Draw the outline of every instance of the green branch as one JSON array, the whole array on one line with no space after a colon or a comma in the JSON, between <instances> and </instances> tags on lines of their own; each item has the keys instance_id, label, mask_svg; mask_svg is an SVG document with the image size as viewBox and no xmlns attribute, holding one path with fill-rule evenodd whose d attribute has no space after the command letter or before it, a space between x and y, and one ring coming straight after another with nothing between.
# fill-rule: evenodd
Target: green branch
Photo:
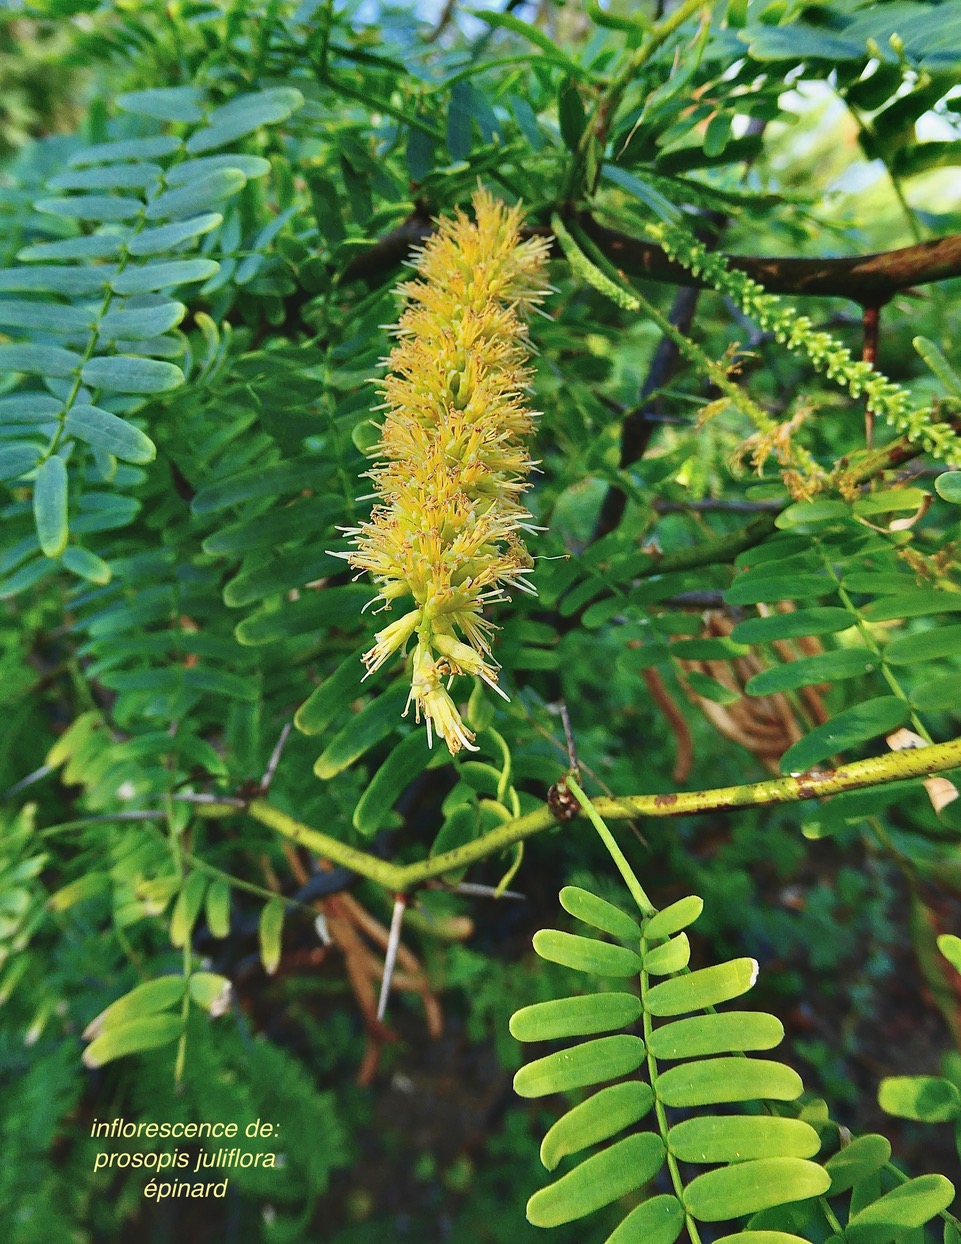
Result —
<instances>
[{"instance_id":1,"label":"green branch","mask_svg":"<svg viewBox=\"0 0 961 1244\"><path fill-rule=\"evenodd\" d=\"M925 748L896 752L848 764L832 771L803 773L752 784L697 791L592 799L596 813L607 820L672 817L803 801L912 778L926 777L961 766L961 737ZM260 798L246 809L251 817L296 843L395 892L407 892L431 878L463 868L558 824L547 806L499 826L473 842L413 864L399 866L359 850L305 824ZM233 816L237 808L225 805L205 805L203 816Z\"/></svg>"}]
</instances>

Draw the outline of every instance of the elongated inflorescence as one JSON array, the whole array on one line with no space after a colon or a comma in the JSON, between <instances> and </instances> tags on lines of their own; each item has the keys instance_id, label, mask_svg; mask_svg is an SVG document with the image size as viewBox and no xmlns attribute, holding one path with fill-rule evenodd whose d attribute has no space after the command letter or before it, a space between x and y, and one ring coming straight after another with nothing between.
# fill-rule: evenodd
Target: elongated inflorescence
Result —
<instances>
[{"instance_id":1,"label":"elongated inflorescence","mask_svg":"<svg viewBox=\"0 0 961 1244\"><path fill-rule=\"evenodd\" d=\"M508 589L534 590L525 582L533 564L519 533L530 529L531 515L520 503L532 465L526 445L536 415L524 403L529 382L527 317L548 291L544 273L549 242L542 238L520 241L521 214L480 189L473 195L474 222L462 213L440 221L436 231L414 257L418 277L398 286L406 307L396 329L386 377L380 383L386 413L372 471L377 499L369 521L350 531L357 548L346 555L350 565L373 576L386 609L412 598L412 606L378 633L364 660L369 674L414 639L410 708L444 739L452 753L473 746L473 737L447 691L454 675L477 675L497 691L497 665L491 657L490 638L495 627L483 612L488 605L509 599Z\"/></svg>"}]
</instances>

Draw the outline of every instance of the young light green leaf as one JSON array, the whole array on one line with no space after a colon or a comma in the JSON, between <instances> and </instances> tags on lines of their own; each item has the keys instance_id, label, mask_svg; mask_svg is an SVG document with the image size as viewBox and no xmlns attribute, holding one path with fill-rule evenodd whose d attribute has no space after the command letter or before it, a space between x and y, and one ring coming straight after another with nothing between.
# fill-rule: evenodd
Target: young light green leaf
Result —
<instances>
[{"instance_id":1,"label":"young light green leaf","mask_svg":"<svg viewBox=\"0 0 961 1244\"><path fill-rule=\"evenodd\" d=\"M676 901L661 911L656 913L645 923L643 934L648 942L667 938L686 928L697 920L703 910L703 900L696 896L688 896Z\"/></svg>"},{"instance_id":2,"label":"young light green leaf","mask_svg":"<svg viewBox=\"0 0 961 1244\"><path fill-rule=\"evenodd\" d=\"M824 1165L831 1178L830 1196L834 1196L849 1190L855 1185L875 1174L884 1167L891 1157L891 1143L883 1136L876 1134L868 1134L858 1137L829 1158Z\"/></svg>"},{"instance_id":3,"label":"young light green leaf","mask_svg":"<svg viewBox=\"0 0 961 1244\"><path fill-rule=\"evenodd\" d=\"M686 934L682 933L644 953L643 958L644 970L653 975L667 975L682 971L688 964L690 957L690 944Z\"/></svg>"},{"instance_id":4,"label":"young light green leaf","mask_svg":"<svg viewBox=\"0 0 961 1244\"><path fill-rule=\"evenodd\" d=\"M189 990L192 1001L215 1017L222 1015L229 1009L232 993L231 982L224 976L208 972L198 972L191 975L189 983Z\"/></svg>"},{"instance_id":5,"label":"young light green leaf","mask_svg":"<svg viewBox=\"0 0 961 1244\"><path fill-rule=\"evenodd\" d=\"M669 1130L667 1140L669 1150L680 1160L693 1163L729 1163L769 1157L812 1158L820 1149L820 1138L814 1128L801 1120L768 1116L702 1116L681 1121Z\"/></svg>"},{"instance_id":6,"label":"young light green leaf","mask_svg":"<svg viewBox=\"0 0 961 1244\"><path fill-rule=\"evenodd\" d=\"M961 471L954 471L944 473L937 477L934 484L936 492L944 500L952 504L961 504Z\"/></svg>"},{"instance_id":7,"label":"young light green leaf","mask_svg":"<svg viewBox=\"0 0 961 1244\"><path fill-rule=\"evenodd\" d=\"M739 1162L698 1176L684 1189L683 1200L687 1212L700 1221L713 1222L744 1216L773 1206L817 1196L827 1191L831 1181L825 1170L815 1163L797 1158L766 1158L753 1161Z\"/></svg>"},{"instance_id":8,"label":"young light green leaf","mask_svg":"<svg viewBox=\"0 0 961 1244\"><path fill-rule=\"evenodd\" d=\"M702 969L656 985L647 993L644 1007L652 1014L658 1016L678 1015L717 1005L746 993L754 985L759 967L754 959L742 958Z\"/></svg>"},{"instance_id":9,"label":"young light green leaf","mask_svg":"<svg viewBox=\"0 0 961 1244\"><path fill-rule=\"evenodd\" d=\"M636 921L613 904L579 887L566 885L560 892L559 899L562 907L577 919L618 939L636 945L641 935L641 930Z\"/></svg>"},{"instance_id":10,"label":"young light green leaf","mask_svg":"<svg viewBox=\"0 0 961 1244\"><path fill-rule=\"evenodd\" d=\"M211 934L218 939L226 938L230 931L230 887L228 882L219 878L212 881L206 896L206 903L205 907L207 924Z\"/></svg>"},{"instance_id":11,"label":"young light green leaf","mask_svg":"<svg viewBox=\"0 0 961 1244\"><path fill-rule=\"evenodd\" d=\"M845 1230L845 1239L852 1244L888 1244L906 1231L921 1227L952 1204L955 1193L954 1185L941 1174L930 1174L915 1178L893 1189L852 1215Z\"/></svg>"},{"instance_id":12,"label":"young light green leaf","mask_svg":"<svg viewBox=\"0 0 961 1244\"><path fill-rule=\"evenodd\" d=\"M961 974L961 938L953 934L943 934L937 937L937 945L940 952L957 971Z\"/></svg>"},{"instance_id":13,"label":"young light green leaf","mask_svg":"<svg viewBox=\"0 0 961 1244\"><path fill-rule=\"evenodd\" d=\"M803 1083L797 1073L783 1064L769 1060L732 1057L718 1057L676 1066L658 1076L656 1090L659 1099L669 1106L694 1108L723 1103L765 1099L794 1101L803 1090Z\"/></svg>"},{"instance_id":14,"label":"young light green leaf","mask_svg":"<svg viewBox=\"0 0 961 1244\"><path fill-rule=\"evenodd\" d=\"M641 958L631 950L594 939L571 934L557 930L547 929L536 932L533 939L534 949L540 957L576 970L602 975L622 977L638 974L641 968Z\"/></svg>"},{"instance_id":15,"label":"young light green leaf","mask_svg":"<svg viewBox=\"0 0 961 1244\"><path fill-rule=\"evenodd\" d=\"M931 1123L953 1121L961 1116L961 1093L952 1082L942 1077L923 1075L887 1077L881 1081L878 1092L878 1102L887 1113L898 1117Z\"/></svg>"},{"instance_id":16,"label":"young light green leaf","mask_svg":"<svg viewBox=\"0 0 961 1244\"><path fill-rule=\"evenodd\" d=\"M190 937L199 913L208 882L205 874L195 870L187 876L175 902L171 918L170 929L171 943L176 947L183 947Z\"/></svg>"},{"instance_id":17,"label":"young light green leaf","mask_svg":"<svg viewBox=\"0 0 961 1244\"><path fill-rule=\"evenodd\" d=\"M532 1098L600 1083L632 1074L643 1063L645 1052L644 1042L636 1036L623 1034L614 1036L601 1037L549 1055L525 1065L515 1075L513 1085L518 1096Z\"/></svg>"},{"instance_id":18,"label":"young light green leaf","mask_svg":"<svg viewBox=\"0 0 961 1244\"><path fill-rule=\"evenodd\" d=\"M82 1035L84 1040L91 1041L104 1032L137 1018L141 1018L170 1009L179 1003L183 996L185 985L182 975L167 975L137 986L110 1005L92 1020L84 1030Z\"/></svg>"},{"instance_id":19,"label":"young light green leaf","mask_svg":"<svg viewBox=\"0 0 961 1244\"><path fill-rule=\"evenodd\" d=\"M571 1109L549 1129L541 1145L540 1154L541 1162L547 1170L554 1170L564 1157L607 1139L637 1122L647 1114L654 1102L654 1095L649 1086L638 1079L606 1087Z\"/></svg>"},{"instance_id":20,"label":"young light green leaf","mask_svg":"<svg viewBox=\"0 0 961 1244\"><path fill-rule=\"evenodd\" d=\"M62 458L54 455L44 461L37 471L34 487L33 502L33 511L38 540L42 551L47 558L58 558L66 548L68 537L68 479L66 466Z\"/></svg>"},{"instance_id":21,"label":"young light green leaf","mask_svg":"<svg viewBox=\"0 0 961 1244\"><path fill-rule=\"evenodd\" d=\"M512 1015L509 1030L516 1040L530 1042L588 1035L625 1028L637 1021L642 1013L640 998L622 991L550 1000L522 1008Z\"/></svg>"},{"instance_id":22,"label":"young light green leaf","mask_svg":"<svg viewBox=\"0 0 961 1244\"><path fill-rule=\"evenodd\" d=\"M683 1229L685 1218L684 1208L674 1195L662 1194L647 1200L635 1207L608 1238L605 1244L674 1244Z\"/></svg>"},{"instance_id":23,"label":"young light green leaf","mask_svg":"<svg viewBox=\"0 0 961 1244\"><path fill-rule=\"evenodd\" d=\"M961 378L936 344L923 336L915 336L912 342L916 351L931 370L944 386L947 391L957 396L961 396Z\"/></svg>"},{"instance_id":24,"label":"young light green leaf","mask_svg":"<svg viewBox=\"0 0 961 1244\"><path fill-rule=\"evenodd\" d=\"M651 1133L641 1133L624 1139L588 1159L557 1181L533 1195L527 1204L527 1218L534 1226L545 1227L554 1226L580 1218L648 1183L661 1167L664 1159L664 1147L659 1137Z\"/></svg>"},{"instance_id":25,"label":"young light green leaf","mask_svg":"<svg viewBox=\"0 0 961 1244\"><path fill-rule=\"evenodd\" d=\"M776 1047L784 1037L784 1027L777 1018L764 1012L731 1011L681 1019L655 1029L651 1034L649 1044L651 1051L657 1059L686 1059L708 1055L753 1050L766 1050Z\"/></svg>"},{"instance_id":26,"label":"young light green leaf","mask_svg":"<svg viewBox=\"0 0 961 1244\"><path fill-rule=\"evenodd\" d=\"M83 1054L83 1064L89 1068L94 1068L128 1054L139 1053L168 1044L178 1038L181 1032L181 1018L177 1015L158 1015L147 1018L139 1018L111 1029L96 1038Z\"/></svg>"},{"instance_id":27,"label":"young light green leaf","mask_svg":"<svg viewBox=\"0 0 961 1244\"><path fill-rule=\"evenodd\" d=\"M266 972L270 975L275 973L280 963L282 944L282 931L285 913L285 903L279 899L273 899L266 904L262 910L258 928L261 959Z\"/></svg>"}]
</instances>

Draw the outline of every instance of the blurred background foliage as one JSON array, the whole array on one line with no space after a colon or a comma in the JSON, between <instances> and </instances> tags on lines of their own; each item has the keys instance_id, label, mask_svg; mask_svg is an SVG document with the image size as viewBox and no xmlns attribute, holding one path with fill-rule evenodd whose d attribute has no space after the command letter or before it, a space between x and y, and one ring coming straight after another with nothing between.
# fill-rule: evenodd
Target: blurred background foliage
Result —
<instances>
[{"instance_id":1,"label":"blurred background foliage","mask_svg":"<svg viewBox=\"0 0 961 1244\"><path fill-rule=\"evenodd\" d=\"M396 666L359 687L367 592L330 554L346 547L336 528L362 516L373 377L387 349L401 261L435 216L466 204L479 179L545 229L558 208L643 240L647 223L683 217L731 254L824 258L889 250L959 233L961 18L953 2L718 0L706 5L510 3L503 9L326 1L0 2L0 519L0 793L0 1203L10 1244L68 1241L513 1241L539 1238L522 1216L548 1111L514 1099L509 1082L522 1054L506 1031L512 1010L565 990L564 974L530 954L531 931L555 919L557 888L570 881L613 894L609 860L579 821L530 840L505 900L425 889L405 926L406 956L384 1028L372 1016L391 896L316 860L243 812L283 741L268 797L278 807L340 840L406 863L469 840L498 822L509 785L522 813L538 807L569 765L559 705L566 704L587 785L621 795L743 783L771 776L787 748L862 703L897 700L893 721L947 740L958 732L957 490L931 486L941 469L922 456L882 482L901 494L862 514L794 512L774 458L758 477L731 462L753 429L733 408L698 422L719 391L674 358L657 370L660 330L552 265L551 318L535 322L537 437L535 598L496 611L508 704L470 696L481 761L430 753L398 712L405 696ZM761 960L760 1001L785 1021L788 1058L852 1131L883 1127L910 1170L957 1170L950 1129L882 1117L875 1094L884 1075L940 1071L958 1083L959 995L933 949L936 935L957 927L961 881L957 803L936 808L919 780L863 797L640 823L621 832L634 867L659 906L693 889L706 900L694 962L747 953ZM715 292L676 297L676 278L639 287L741 382L827 470L865 448L865 412ZM268 1119L281 1124L281 1169L232 1172L228 1200L144 1204L141 1172L94 1171L93 1119ZM883 300L878 365L919 400L957 412L958 279L950 270ZM788 601L813 556L847 577L852 628L741 643L730 631ZM94 1017L139 986L182 973L192 989L156 1008L148 1026L96 1047L82 1036ZM854 277L850 296L804 296L802 311L861 355L864 305ZM598 102L659 19L682 18L626 87L597 144L588 141ZM868 642L876 659L857 672L840 658L772 693L744 693L753 676ZM778 596L728 600L735 569L785 562ZM98 272L121 249L125 329L108 332ZM815 759L884 753L885 726L869 723ZM645 578L651 558L694 549L691 570ZM472 869L469 881L495 886L516 861L510 853ZM149 228L172 230L145 250L143 205L128 188L146 193ZM728 536L730 556L699 560L696 550ZM237 800L232 816L204 816L214 796ZM150 202L178 185L185 194L151 215ZM143 276L162 262L196 266Z\"/></svg>"}]
</instances>

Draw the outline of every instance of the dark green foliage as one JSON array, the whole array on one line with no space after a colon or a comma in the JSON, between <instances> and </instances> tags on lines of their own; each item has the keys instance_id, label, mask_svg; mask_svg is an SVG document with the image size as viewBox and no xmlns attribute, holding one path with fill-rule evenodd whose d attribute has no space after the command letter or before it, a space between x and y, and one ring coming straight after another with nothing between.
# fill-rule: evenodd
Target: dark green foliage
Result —
<instances>
[{"instance_id":1,"label":"dark green foliage","mask_svg":"<svg viewBox=\"0 0 961 1244\"><path fill-rule=\"evenodd\" d=\"M538 1149L555 1182L531 1198L530 1217L560 1241L671 1244L684 1234L747 1244L958 1240L944 1155L924 1147L960 1117L957 1056L917 1065L900 1016L937 1026L919 982L960 1041L951 921L959 888L957 768L898 780L898 752L959 735L958 423L957 198L961 24L949 2L530 4L469 15L456 5L432 33L409 4L0 2L0 976L0 1191L5 1241L226 1238L245 1243L535 1239L523 1216ZM404 712L409 682L399 657L362 684L374 591L338 558L369 511L380 376L404 262L436 216L467 208L478 181L555 235L548 317L534 317L534 573L537 592L491 610L505 701L463 678L452 688L479 749L450 758ZM94 1171L93 1118L272 1120L281 1124L282 1167L235 1172L230 1205L146 1208L136 1171ZM563 705L587 788L652 801L619 838L661 911L627 910L609 858L571 810ZM402 931L406 957L387 1009L388 1044L372 1016L391 903L376 868L449 866L442 880L522 891L524 903L415 887ZM724 790L800 774L786 805L729 807ZM820 773L864 758L882 766L866 786L817 799ZM930 242L906 276L897 259L853 271L834 258ZM256 808L326 834L333 871ZM864 1106L879 1081L901 1163ZM691 280L705 284L692 320L670 299ZM860 360L879 306L878 376ZM657 820L701 787L698 815ZM548 929L558 887L572 926ZM432 1040L434 995L444 1004L446 1036ZM577 1097L562 1118L540 1094Z\"/></svg>"}]
</instances>

